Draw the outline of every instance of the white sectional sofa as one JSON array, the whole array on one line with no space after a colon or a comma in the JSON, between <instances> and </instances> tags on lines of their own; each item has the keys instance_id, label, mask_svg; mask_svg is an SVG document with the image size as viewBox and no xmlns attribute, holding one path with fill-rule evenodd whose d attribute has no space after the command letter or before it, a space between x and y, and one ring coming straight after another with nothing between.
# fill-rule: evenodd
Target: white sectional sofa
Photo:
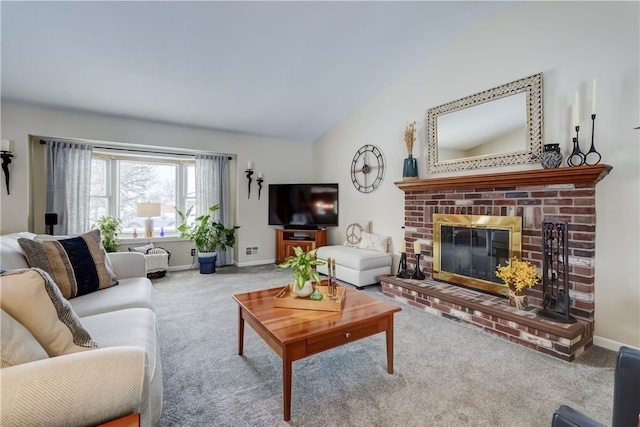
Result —
<instances>
[{"instance_id":1,"label":"white sectional sofa","mask_svg":"<svg viewBox=\"0 0 640 427\"><path fill-rule=\"evenodd\" d=\"M153 302L153 287L147 275L144 255L140 253L112 253L106 254L119 284L65 300L98 347L60 355L51 356L46 346L39 347L39 335L13 318L23 315L8 305L10 282L22 273L8 270L27 269L26 275L38 270L30 269L24 252L18 242L19 237L32 239L36 236L28 232L0 236L0 267L8 272L0 276L0 290L2 294L2 351L0 422L2 426L44 425L51 426L83 426L96 425L139 413L142 426L155 425L160 418L163 392L159 341Z\"/></svg>"},{"instance_id":2,"label":"white sectional sofa","mask_svg":"<svg viewBox=\"0 0 640 427\"><path fill-rule=\"evenodd\" d=\"M352 223L347 228L347 237L343 245L332 245L319 247L317 251L317 258L326 262L330 258L335 260L336 279L353 285L358 289L378 283L378 276L391 274L392 262L392 256L388 252L389 237L369 233L369 223ZM319 273L328 275L327 264L316 267Z\"/></svg>"}]
</instances>

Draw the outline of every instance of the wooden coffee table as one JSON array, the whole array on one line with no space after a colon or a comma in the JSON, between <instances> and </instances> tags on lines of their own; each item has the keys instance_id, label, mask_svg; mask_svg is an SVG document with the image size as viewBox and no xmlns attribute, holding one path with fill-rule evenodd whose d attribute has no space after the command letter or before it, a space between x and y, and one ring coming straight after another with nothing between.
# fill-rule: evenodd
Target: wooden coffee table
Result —
<instances>
[{"instance_id":1,"label":"wooden coffee table","mask_svg":"<svg viewBox=\"0 0 640 427\"><path fill-rule=\"evenodd\" d=\"M291 413L292 362L381 332L386 332L387 372L393 374L393 313L401 311L399 307L372 297L361 291L346 289L346 301L342 312L321 311L273 307L273 299L283 287L232 295L239 306L238 323L238 354L243 355L244 325L246 321L282 359L284 420L289 422Z\"/></svg>"}]
</instances>

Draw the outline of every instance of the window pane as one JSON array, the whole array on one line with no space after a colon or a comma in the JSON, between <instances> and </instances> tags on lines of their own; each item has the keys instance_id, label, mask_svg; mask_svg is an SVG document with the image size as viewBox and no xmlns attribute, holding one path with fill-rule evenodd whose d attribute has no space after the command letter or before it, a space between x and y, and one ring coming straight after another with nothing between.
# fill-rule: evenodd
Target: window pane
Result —
<instances>
[{"instance_id":1,"label":"window pane","mask_svg":"<svg viewBox=\"0 0 640 427\"><path fill-rule=\"evenodd\" d=\"M90 192L92 196L107 196L107 176L106 171L107 169L106 160L93 158L91 166L91 187Z\"/></svg>"},{"instance_id":2,"label":"window pane","mask_svg":"<svg viewBox=\"0 0 640 427\"><path fill-rule=\"evenodd\" d=\"M143 229L145 218L137 217L137 204L143 202L161 203L161 216L153 218L155 231L163 227L165 231L175 230L175 212L174 208L176 197L176 171L177 165L173 164L131 161L119 161L119 216L123 221L123 231L130 231L134 228Z\"/></svg>"},{"instance_id":3,"label":"window pane","mask_svg":"<svg viewBox=\"0 0 640 427\"><path fill-rule=\"evenodd\" d=\"M97 220L101 217L109 214L109 204L107 191L108 187L107 168L107 161L103 159L98 159L92 158L90 191L90 208L89 219L91 225L95 224Z\"/></svg>"}]
</instances>

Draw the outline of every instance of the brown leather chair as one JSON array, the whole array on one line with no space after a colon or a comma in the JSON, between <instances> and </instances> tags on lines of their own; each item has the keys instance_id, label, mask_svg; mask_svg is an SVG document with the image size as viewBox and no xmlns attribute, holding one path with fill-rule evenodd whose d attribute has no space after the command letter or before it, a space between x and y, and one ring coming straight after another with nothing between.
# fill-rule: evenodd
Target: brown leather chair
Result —
<instances>
[{"instance_id":1,"label":"brown leather chair","mask_svg":"<svg viewBox=\"0 0 640 427\"><path fill-rule=\"evenodd\" d=\"M615 369L614 380L613 412L612 427L640 427L639 417L640 413L640 350L623 346L618 351ZM552 427L604 427L602 423L597 422L568 406L562 405L554 412L552 420Z\"/></svg>"}]
</instances>

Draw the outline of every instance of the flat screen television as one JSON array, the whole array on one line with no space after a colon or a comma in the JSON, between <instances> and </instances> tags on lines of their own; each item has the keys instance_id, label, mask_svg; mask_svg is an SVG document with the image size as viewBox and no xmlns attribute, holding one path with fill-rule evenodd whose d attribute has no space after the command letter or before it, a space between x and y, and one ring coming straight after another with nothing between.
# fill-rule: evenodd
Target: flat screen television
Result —
<instances>
[{"instance_id":1,"label":"flat screen television","mask_svg":"<svg viewBox=\"0 0 640 427\"><path fill-rule=\"evenodd\" d=\"M295 229L315 229L338 225L338 183L318 183L314 184L269 184L269 225L277 225Z\"/></svg>"}]
</instances>

